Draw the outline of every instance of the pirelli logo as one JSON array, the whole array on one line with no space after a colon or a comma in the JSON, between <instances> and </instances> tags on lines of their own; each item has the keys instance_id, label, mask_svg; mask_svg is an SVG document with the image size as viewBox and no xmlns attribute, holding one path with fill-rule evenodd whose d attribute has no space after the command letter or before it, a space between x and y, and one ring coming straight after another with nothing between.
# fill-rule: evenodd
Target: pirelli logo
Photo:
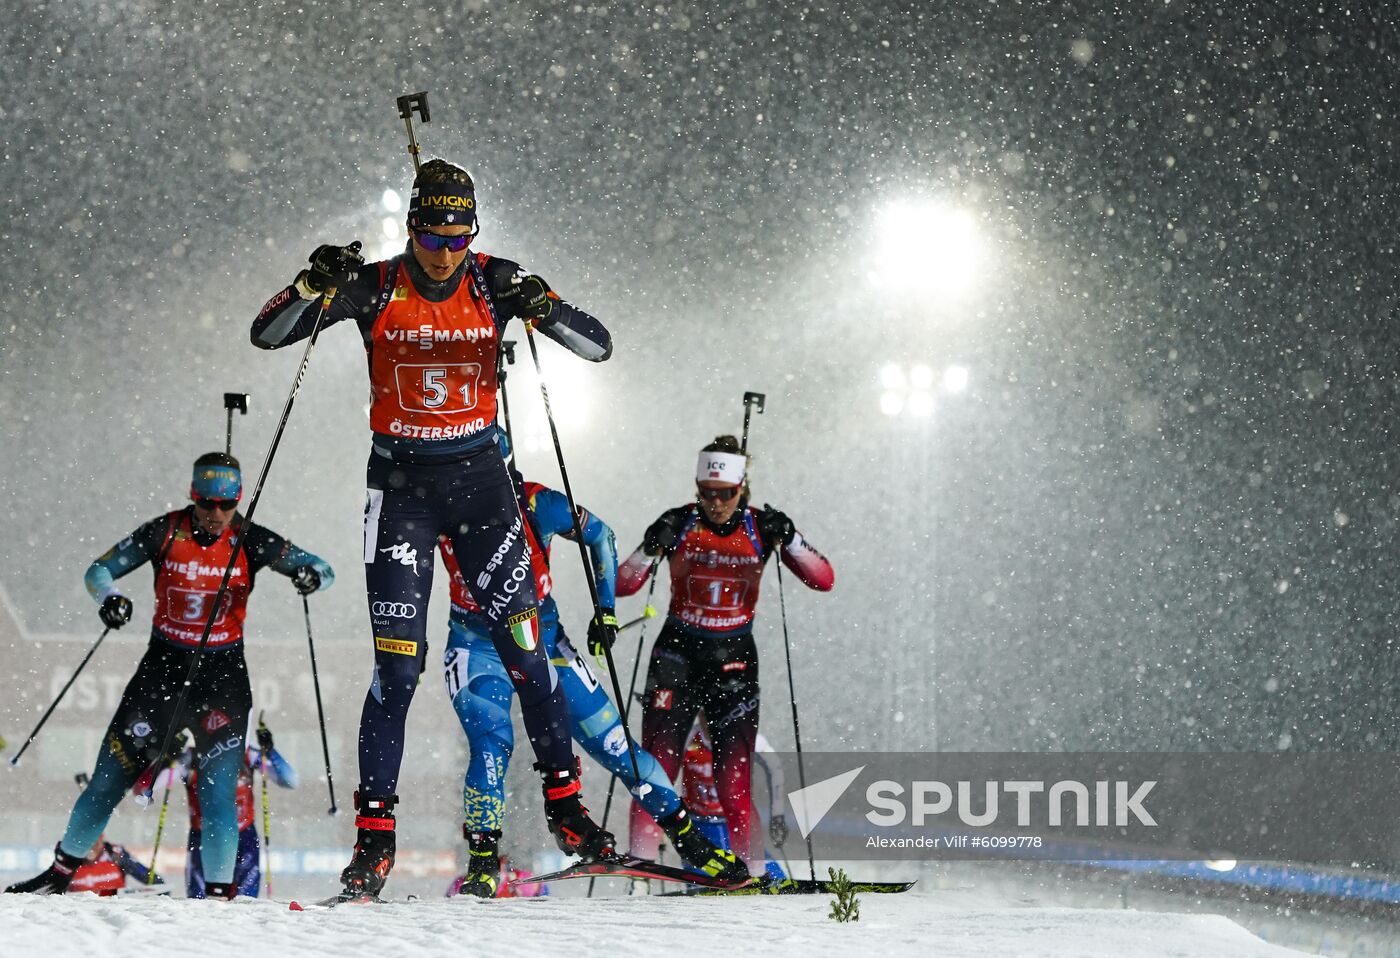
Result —
<instances>
[{"instance_id":1,"label":"pirelli logo","mask_svg":"<svg viewBox=\"0 0 1400 958\"><path fill-rule=\"evenodd\" d=\"M375 636L375 650L411 656L416 656L417 644L415 640L399 640Z\"/></svg>"}]
</instances>

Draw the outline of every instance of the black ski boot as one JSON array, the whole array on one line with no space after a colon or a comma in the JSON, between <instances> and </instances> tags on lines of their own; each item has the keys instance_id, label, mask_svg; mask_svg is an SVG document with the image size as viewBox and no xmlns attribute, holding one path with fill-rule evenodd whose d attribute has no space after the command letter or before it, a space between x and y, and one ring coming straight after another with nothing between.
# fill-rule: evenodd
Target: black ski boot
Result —
<instances>
[{"instance_id":1,"label":"black ski boot","mask_svg":"<svg viewBox=\"0 0 1400 958\"><path fill-rule=\"evenodd\" d=\"M61 843L55 846L54 862L42 873L30 879L12 884L5 888L4 893L34 894L47 895L64 893L68 888L77 869L84 864L86 858L79 856L72 856L62 852Z\"/></svg>"},{"instance_id":2,"label":"black ski boot","mask_svg":"<svg viewBox=\"0 0 1400 958\"><path fill-rule=\"evenodd\" d=\"M343 889L341 895L345 898L378 897L394 864L396 846L394 808L398 801L397 796L378 797L364 796L356 791L355 802L359 813L356 818L357 840L351 861L341 874Z\"/></svg>"},{"instance_id":3,"label":"black ski boot","mask_svg":"<svg viewBox=\"0 0 1400 958\"><path fill-rule=\"evenodd\" d=\"M208 882L205 887L205 897L209 899L224 900L232 900L236 894L237 886L232 883L220 883Z\"/></svg>"},{"instance_id":4,"label":"black ski boot","mask_svg":"<svg viewBox=\"0 0 1400 958\"><path fill-rule=\"evenodd\" d=\"M469 844L469 858L467 871L458 889L458 894L486 898L495 898L499 887L500 870L499 847L501 831L470 832L464 825L464 836Z\"/></svg>"},{"instance_id":5,"label":"black ski boot","mask_svg":"<svg viewBox=\"0 0 1400 958\"><path fill-rule=\"evenodd\" d=\"M578 855L586 861L614 856L616 842L614 836L592 821L580 800L581 783L577 769L565 769L547 768L537 764L533 767L542 775L548 826L559 848L566 853Z\"/></svg>"},{"instance_id":6,"label":"black ski boot","mask_svg":"<svg viewBox=\"0 0 1400 958\"><path fill-rule=\"evenodd\" d=\"M709 876L737 884L745 882L751 877L746 865L730 851L716 846L699 830L682 805L673 815L657 821L672 843L680 857L685 863Z\"/></svg>"}]
</instances>

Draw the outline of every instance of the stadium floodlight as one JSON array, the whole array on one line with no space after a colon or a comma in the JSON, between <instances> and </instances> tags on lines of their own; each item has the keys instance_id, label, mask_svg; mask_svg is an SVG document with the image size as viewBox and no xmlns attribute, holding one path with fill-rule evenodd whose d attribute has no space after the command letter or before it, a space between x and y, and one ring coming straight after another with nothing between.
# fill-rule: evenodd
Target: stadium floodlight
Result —
<instances>
[{"instance_id":1,"label":"stadium floodlight","mask_svg":"<svg viewBox=\"0 0 1400 958\"><path fill-rule=\"evenodd\" d=\"M919 391L910 392L907 403L907 408L910 415L919 418L926 418L932 415L934 408L933 396L927 392Z\"/></svg>"},{"instance_id":2,"label":"stadium floodlight","mask_svg":"<svg viewBox=\"0 0 1400 958\"><path fill-rule=\"evenodd\" d=\"M967 388L970 378L969 370L963 366L953 365L945 369L942 380L942 388L949 393L961 393Z\"/></svg>"},{"instance_id":3,"label":"stadium floodlight","mask_svg":"<svg viewBox=\"0 0 1400 958\"><path fill-rule=\"evenodd\" d=\"M973 218L965 211L938 202L909 200L888 203L878 214L877 221L879 259L876 269L884 285L900 291L914 291L952 296L965 292L975 280L981 245Z\"/></svg>"},{"instance_id":4,"label":"stadium floodlight","mask_svg":"<svg viewBox=\"0 0 1400 958\"><path fill-rule=\"evenodd\" d=\"M386 189L383 194L381 202L384 210L389 213L397 213L403 209L402 197L395 189Z\"/></svg>"},{"instance_id":5,"label":"stadium floodlight","mask_svg":"<svg viewBox=\"0 0 1400 958\"><path fill-rule=\"evenodd\" d=\"M896 363L888 363L880 369L880 384L886 391L899 391L906 388L906 380L903 367Z\"/></svg>"},{"instance_id":6,"label":"stadium floodlight","mask_svg":"<svg viewBox=\"0 0 1400 958\"><path fill-rule=\"evenodd\" d=\"M946 395L964 392L969 385L970 371L961 365L950 365L937 375L927 363L915 362L907 366L893 361L880 367L878 377L880 389L879 406L881 412L888 417L928 418L934 414L938 392Z\"/></svg>"}]
</instances>

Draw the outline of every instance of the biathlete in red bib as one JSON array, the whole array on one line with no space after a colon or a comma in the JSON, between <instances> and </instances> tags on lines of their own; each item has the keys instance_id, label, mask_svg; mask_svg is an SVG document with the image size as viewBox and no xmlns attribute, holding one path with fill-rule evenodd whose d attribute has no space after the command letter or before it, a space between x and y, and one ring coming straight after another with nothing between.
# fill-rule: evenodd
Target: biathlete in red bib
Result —
<instances>
[{"instance_id":1,"label":"biathlete in red bib","mask_svg":"<svg viewBox=\"0 0 1400 958\"><path fill-rule=\"evenodd\" d=\"M817 591L829 591L835 583L831 564L802 538L787 516L773 508L755 509L748 504L748 461L734 436L721 436L701 451L697 467L697 502L666 511L647 529L642 545L618 568L617 595L635 595L651 574L654 556L669 559L671 595L667 618L651 653L644 696L642 744L675 780L696 711L704 709L713 745L715 785L727 819L731 848L756 874L763 871L763 854L750 843L751 804L750 764L759 722L760 691L757 653L752 630L763 568L774 550L804 584ZM654 859L661 834L635 802L631 814L631 854Z\"/></svg>"},{"instance_id":2,"label":"biathlete in red bib","mask_svg":"<svg viewBox=\"0 0 1400 958\"><path fill-rule=\"evenodd\" d=\"M236 791L246 745L251 693L243 646L243 626L247 602L258 572L266 567L289 577L302 595L330 587L335 577L329 564L261 526L245 522L236 510L242 489L238 460L222 453L211 453L196 459L190 493L193 505L150 520L92 563L85 576L86 588L101 605L99 615L105 625L116 630L130 621L133 606L115 581L149 563L155 568L155 607L150 645L125 689L104 738L93 773L73 809L52 866L35 878L8 887L6 892L64 893L125 792L152 764L169 762L157 753L168 729L189 728L194 736L200 803L205 812L201 848L209 898L232 898L239 838ZM238 555L181 715L171 714L234 549Z\"/></svg>"},{"instance_id":3,"label":"biathlete in red bib","mask_svg":"<svg viewBox=\"0 0 1400 958\"><path fill-rule=\"evenodd\" d=\"M441 159L425 162L413 184L407 220L410 237L404 253L382 262L362 264L354 247L320 246L310 257L311 266L266 304L252 326L252 341L261 348L280 348L308 337L322 307L321 292L337 287L325 324L354 320L366 353L373 397L364 532L364 555L375 663L374 680L365 698L360 727L357 841L352 861L342 874L345 895L377 895L392 868L395 850L394 811L407 712L425 664L427 615L437 538L447 536L521 702L524 721L544 782L548 823L561 849L591 858L611 852L615 840L590 820L581 803L566 700L539 640L535 588L522 518L503 459L496 445L497 357L505 324L517 317L534 324L542 334L589 361L605 361L612 351L609 334L596 319L559 298L542 279L512 262L470 249L478 230L474 186L467 172Z\"/></svg>"}]
</instances>

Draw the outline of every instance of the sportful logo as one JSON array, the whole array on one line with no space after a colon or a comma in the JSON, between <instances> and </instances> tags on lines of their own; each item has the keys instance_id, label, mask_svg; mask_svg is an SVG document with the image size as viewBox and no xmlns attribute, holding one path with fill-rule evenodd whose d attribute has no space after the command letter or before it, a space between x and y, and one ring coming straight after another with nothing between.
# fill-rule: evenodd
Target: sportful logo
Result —
<instances>
[{"instance_id":1,"label":"sportful logo","mask_svg":"<svg viewBox=\"0 0 1400 958\"><path fill-rule=\"evenodd\" d=\"M417 560L416 549L411 547L409 543L403 542L390 547L378 550L381 554L388 553L391 561L396 561L403 565L413 567L415 575L419 575L416 566Z\"/></svg>"},{"instance_id":2,"label":"sportful logo","mask_svg":"<svg viewBox=\"0 0 1400 958\"><path fill-rule=\"evenodd\" d=\"M416 607L407 603L398 603L377 601L372 604L372 614L376 616L383 616L407 619L416 618Z\"/></svg>"}]
</instances>

